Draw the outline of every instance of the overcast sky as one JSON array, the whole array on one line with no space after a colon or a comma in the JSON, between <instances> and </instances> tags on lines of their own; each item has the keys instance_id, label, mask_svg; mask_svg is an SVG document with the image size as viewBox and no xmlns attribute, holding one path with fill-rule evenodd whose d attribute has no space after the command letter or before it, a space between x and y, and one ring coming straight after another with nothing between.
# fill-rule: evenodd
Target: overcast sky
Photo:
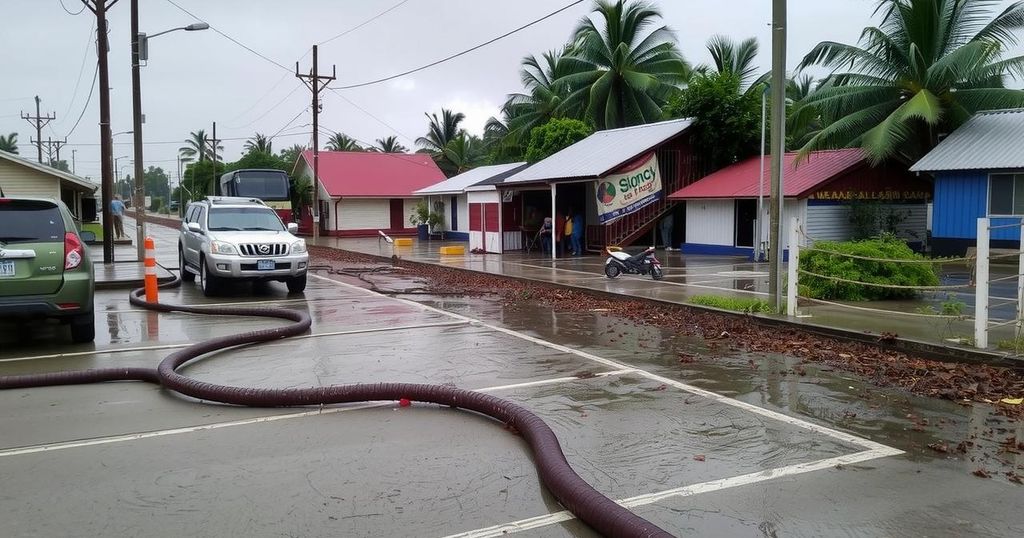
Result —
<instances>
[{"instance_id":1,"label":"overcast sky","mask_svg":"<svg viewBox=\"0 0 1024 538\"><path fill-rule=\"evenodd\" d=\"M264 60L213 31L171 33L151 40L148 65L142 68L145 163L163 167L175 178L177 149L192 130L217 128L217 137L226 139L224 159L235 160L241 155L243 140L257 132L275 134L274 149L310 142L310 93L293 75L297 59L303 72L310 68L310 45L327 40L398 4L401 0L173 0L210 25L289 69ZM430 69L378 85L324 94L321 126L350 135L365 144L395 134L406 147L415 148L414 139L427 131L425 113L448 107L466 114L465 128L478 135L509 92L520 91L519 68L522 57L560 47L593 5L587 1L492 45ZM5 0L0 45L5 50L0 98L0 133L18 132L21 154L35 159L34 130L18 113L34 111L33 95L41 96L43 111L58 115L42 135L70 140L60 156L69 161L75 148L77 174L99 179L98 95L85 106L95 69L94 16L87 10L76 16L67 13L58 0ZM361 28L319 46L321 73L337 65L337 85L360 83L414 68L483 42L568 4L570 0L409 0ZM757 60L765 71L770 63L771 0L660 0L655 3L676 35L685 58L693 64L711 61L704 46L710 35L722 34L738 39L755 36L762 46ZM823 39L855 43L862 28L872 23L873 0L789 0L788 65L791 69L808 49ZM120 0L110 11L110 76L113 133L131 129L129 0ZM151 34L197 21L165 0L141 0L140 30ZM114 157L131 156L131 135L116 135ZM80 0L62 0L74 13L82 7ZM117 162L128 173L129 157ZM83 111L80 125L68 134Z\"/></svg>"}]
</instances>

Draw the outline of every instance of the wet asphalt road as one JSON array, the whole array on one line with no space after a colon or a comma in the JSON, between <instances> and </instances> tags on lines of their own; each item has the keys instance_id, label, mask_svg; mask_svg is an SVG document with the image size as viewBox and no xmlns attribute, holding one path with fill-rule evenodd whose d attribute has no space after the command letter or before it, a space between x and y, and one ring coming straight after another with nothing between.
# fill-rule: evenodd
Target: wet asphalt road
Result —
<instances>
[{"instance_id":1,"label":"wet asphalt road","mask_svg":"<svg viewBox=\"0 0 1024 538\"><path fill-rule=\"evenodd\" d=\"M794 374L791 358L713 353L697 342L594 313L559 314L537 307L508 307L484 298L417 298L436 310L314 277L304 296L289 296L277 282L254 290L244 285L218 303L257 302L309 310L315 322L310 336L221 352L187 366L183 372L201 379L240 386L297 387L371 381L434 382L487 391L517 401L542 416L558 434L570 463L592 484L678 536L1019 536L1024 529L1024 487L1007 481L1004 472L1024 466L1024 456L998 451L998 441L1012 435L1024 440L1024 427L1005 423L987 411L873 388L863 380L807 364L804 376ZM0 518L5 536L499 536L516 529L526 536L592 536L592 532L565 516L539 483L524 442L491 419L428 404L402 408L391 402L309 409L250 409L197 402L140 382L0 391ZM151 313L130 307L124 289L97 293L97 342L89 346L70 345L65 327L0 325L0 374L121 366L153 366L171 349L210 337L278 324L275 320ZM164 302L208 303L194 284L162 293ZM943 454L927 448L930 443L971 439L976 443L963 455ZM679 363L682 352L710 355L705 362ZM987 468L993 479L972 476L977 468Z\"/></svg>"}]
</instances>

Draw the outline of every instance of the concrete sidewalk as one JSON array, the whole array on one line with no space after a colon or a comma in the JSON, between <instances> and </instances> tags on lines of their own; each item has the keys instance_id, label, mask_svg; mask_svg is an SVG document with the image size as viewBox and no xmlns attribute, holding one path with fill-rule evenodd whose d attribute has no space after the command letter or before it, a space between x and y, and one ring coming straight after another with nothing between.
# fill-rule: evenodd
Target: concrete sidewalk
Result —
<instances>
[{"instance_id":1,"label":"concrete sidewalk","mask_svg":"<svg viewBox=\"0 0 1024 538\"><path fill-rule=\"evenodd\" d=\"M114 244L113 264L103 264L103 245L100 243L88 245L90 259L93 263L97 289L104 289L126 287L138 287L144 285L144 266L138 255L137 248L134 243ZM150 223L146 230L151 237L156 233L157 275L158 281L163 282L173 280L176 276L164 267L177 267L176 242L177 231ZM123 221L126 230L135 231L135 220L126 216Z\"/></svg>"},{"instance_id":2,"label":"concrete sidewalk","mask_svg":"<svg viewBox=\"0 0 1024 538\"><path fill-rule=\"evenodd\" d=\"M412 247L397 247L375 238L365 239L321 237L317 245L386 257L394 255L406 260L616 294L686 305L692 296L701 295L768 299L768 265L737 257L685 255L677 251L667 252L659 250L657 254L665 269L665 280L655 281L648 277L625 275L613 280L603 275L604 256L588 256L551 259L536 252L528 253L440 255L440 246L467 245L463 242L439 241L415 241ZM941 302L948 299L945 294L927 294L922 300L821 305L802 300L796 318L779 315L758 315L767 319L800 326L809 330L862 340L893 340L893 334L898 337L897 346L931 354L948 356L1002 358L1010 354L996 351L996 342L1013 339L1013 325L991 330L989 352L978 350L967 344L973 334L973 320L925 316L920 310L929 306L941 311ZM953 267L942 275L943 284L960 282L964 272L963 267ZM953 296L967 304L966 315L971 314L973 298L971 289Z\"/></svg>"}]
</instances>

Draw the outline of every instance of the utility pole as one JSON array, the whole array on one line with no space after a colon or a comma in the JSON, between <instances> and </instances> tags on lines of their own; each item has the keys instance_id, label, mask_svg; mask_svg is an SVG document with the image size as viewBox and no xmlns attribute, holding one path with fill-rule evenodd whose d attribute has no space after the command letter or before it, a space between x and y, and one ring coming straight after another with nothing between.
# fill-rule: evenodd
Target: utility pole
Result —
<instances>
[{"instance_id":1,"label":"utility pole","mask_svg":"<svg viewBox=\"0 0 1024 538\"><path fill-rule=\"evenodd\" d=\"M213 164L212 170L213 178L212 182L213 190L213 194L218 194L219 190L219 179L216 166L218 160L217 155L217 148L219 141L216 134L216 123L214 120L212 128L212 137L211 144L212 142L211 152Z\"/></svg>"},{"instance_id":2,"label":"utility pole","mask_svg":"<svg viewBox=\"0 0 1024 538\"><path fill-rule=\"evenodd\" d=\"M318 68L318 45L312 45L312 67L310 73L305 75L299 73L299 63L296 61L296 71L295 76L303 81L312 92L312 107L313 171L313 242L316 243L319 233L320 214L319 209L319 186L318 163L319 146L318 141L318 116L320 111L319 100L319 94L328 86L325 84L321 85L320 81L330 82L336 79L336 66L332 66L332 76L319 75Z\"/></svg>"},{"instance_id":3,"label":"utility pole","mask_svg":"<svg viewBox=\"0 0 1024 538\"><path fill-rule=\"evenodd\" d=\"M67 137L63 140L53 140L49 136L46 141L38 140L32 140L32 142L41 145L46 145L47 164L53 166L53 163L60 161L60 149L67 144Z\"/></svg>"},{"instance_id":4,"label":"utility pole","mask_svg":"<svg viewBox=\"0 0 1024 538\"><path fill-rule=\"evenodd\" d=\"M771 175L770 244L771 262L769 270L769 292L776 310L782 312L781 282L783 253L781 246L781 228L784 193L782 182L785 156L785 98L786 76L786 0L773 0L772 41L771 122Z\"/></svg>"},{"instance_id":5,"label":"utility pole","mask_svg":"<svg viewBox=\"0 0 1024 538\"><path fill-rule=\"evenodd\" d=\"M130 22L132 79L133 139L135 186L136 228L137 260L141 262L145 256L145 190L142 133L143 118L141 104L140 59L139 40L139 0L130 0Z\"/></svg>"},{"instance_id":6,"label":"utility pole","mask_svg":"<svg viewBox=\"0 0 1024 538\"><path fill-rule=\"evenodd\" d=\"M45 116L40 115L40 101L39 95L35 96L36 110L35 116L31 116L23 111L20 116L36 128L36 138L34 142L37 147L37 158L39 163L43 164L42 153L41 129L56 117L54 113L50 113Z\"/></svg>"},{"instance_id":7,"label":"utility pole","mask_svg":"<svg viewBox=\"0 0 1024 538\"><path fill-rule=\"evenodd\" d=\"M100 117L101 171L101 199L103 215L103 264L110 264L114 262L113 233L113 219L109 217L109 208L112 200L113 172L112 136L110 126L110 105L108 63L107 59L109 46L108 41L108 27L106 13L119 0L82 0L86 7L95 14L96 18L99 89Z\"/></svg>"}]
</instances>

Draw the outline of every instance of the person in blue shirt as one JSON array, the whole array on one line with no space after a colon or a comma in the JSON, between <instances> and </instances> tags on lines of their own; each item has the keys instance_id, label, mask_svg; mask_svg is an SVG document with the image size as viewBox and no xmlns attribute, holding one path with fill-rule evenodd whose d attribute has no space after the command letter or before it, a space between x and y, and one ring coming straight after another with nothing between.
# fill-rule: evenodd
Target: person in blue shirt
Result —
<instances>
[{"instance_id":1,"label":"person in blue shirt","mask_svg":"<svg viewBox=\"0 0 1024 538\"><path fill-rule=\"evenodd\" d=\"M121 238L126 237L123 226L123 217L125 209L125 204L121 199L120 195L115 195L115 199L110 202L110 212L113 219L113 225L116 238Z\"/></svg>"},{"instance_id":2,"label":"person in blue shirt","mask_svg":"<svg viewBox=\"0 0 1024 538\"><path fill-rule=\"evenodd\" d=\"M585 220L583 215L581 212L577 212L572 215L573 222L571 238L572 244L573 255L580 256L583 254L583 240L585 228Z\"/></svg>"}]
</instances>

